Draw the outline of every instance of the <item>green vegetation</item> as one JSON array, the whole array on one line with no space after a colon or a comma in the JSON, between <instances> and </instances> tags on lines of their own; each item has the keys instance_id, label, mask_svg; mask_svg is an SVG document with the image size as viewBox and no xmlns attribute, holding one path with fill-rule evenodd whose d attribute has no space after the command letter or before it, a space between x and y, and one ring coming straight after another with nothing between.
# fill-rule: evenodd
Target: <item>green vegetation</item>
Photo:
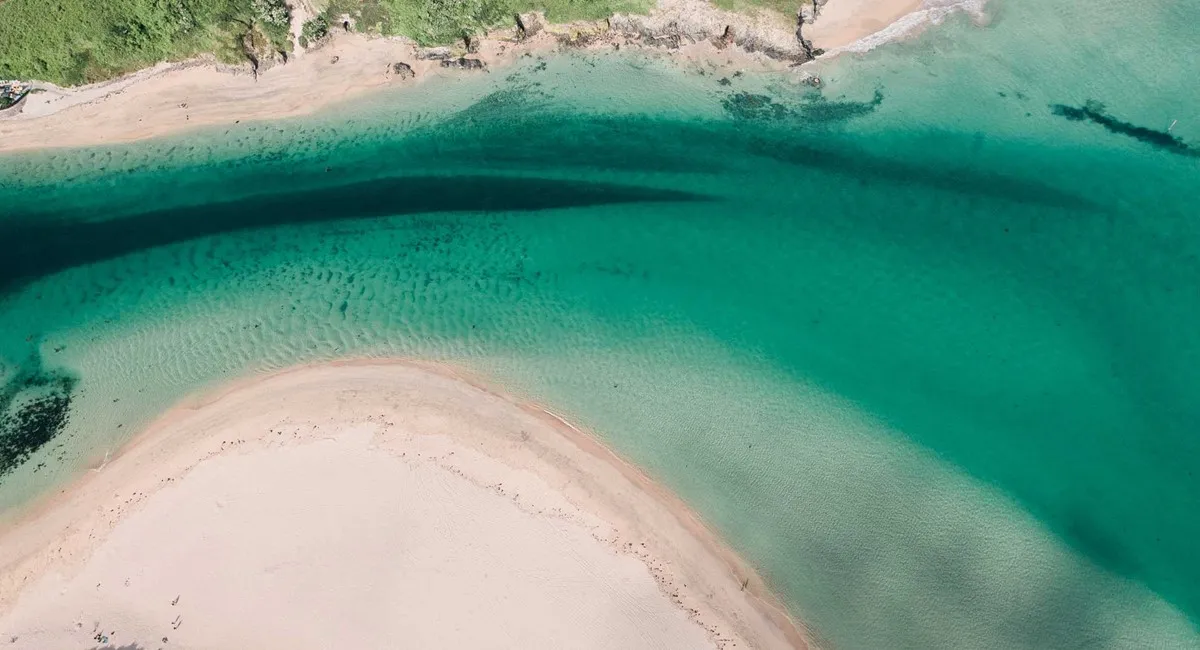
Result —
<instances>
[{"instance_id":1,"label":"green vegetation","mask_svg":"<svg viewBox=\"0 0 1200 650\"><path fill-rule=\"evenodd\" d=\"M312 43L318 41L328 35L329 31L329 23L324 13L304 23L299 40L302 47L307 47Z\"/></svg>"},{"instance_id":2,"label":"green vegetation","mask_svg":"<svg viewBox=\"0 0 1200 650\"><path fill-rule=\"evenodd\" d=\"M0 78L39 79L69 85L100 81L165 60L178 60L208 52L227 62L246 61L242 38L256 27L269 38L276 49L287 51L288 10L284 0L6 0L0 3Z\"/></svg>"},{"instance_id":3,"label":"green vegetation","mask_svg":"<svg viewBox=\"0 0 1200 650\"><path fill-rule=\"evenodd\" d=\"M181 60L203 53L212 53L224 62L243 62L256 55L246 49L290 51L290 13L284 0L0 0L0 78L37 79L70 86L107 79L166 60ZM342 15L350 15L357 31L406 36L425 46L447 44L512 20L514 13L541 10L554 22L603 18L617 12L635 13L648 11L654 0L329 0L320 15L304 24L301 35L305 46L324 37L332 29L342 29Z\"/></svg>"},{"instance_id":4,"label":"green vegetation","mask_svg":"<svg viewBox=\"0 0 1200 650\"><path fill-rule=\"evenodd\" d=\"M811 0L711 0L714 5L727 10L750 14L759 9L768 9L783 15L791 22L795 22L795 17L802 3L811 4Z\"/></svg>"},{"instance_id":5,"label":"green vegetation","mask_svg":"<svg viewBox=\"0 0 1200 650\"><path fill-rule=\"evenodd\" d=\"M515 13L543 11L550 22L566 22L578 20L598 20L616 13L646 13L653 5L655 0L331 0L323 13L330 25L341 26L340 16L348 15L354 18L357 30L412 38L423 46L443 45L511 21Z\"/></svg>"}]
</instances>

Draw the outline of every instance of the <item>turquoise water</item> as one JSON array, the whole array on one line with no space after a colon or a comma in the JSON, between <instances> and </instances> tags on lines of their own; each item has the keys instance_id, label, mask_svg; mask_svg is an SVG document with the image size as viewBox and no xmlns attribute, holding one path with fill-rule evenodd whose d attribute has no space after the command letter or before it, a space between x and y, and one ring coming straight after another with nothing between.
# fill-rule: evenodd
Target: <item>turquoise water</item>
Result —
<instances>
[{"instance_id":1,"label":"turquoise water","mask_svg":"<svg viewBox=\"0 0 1200 650\"><path fill-rule=\"evenodd\" d=\"M181 395L241 374L338 356L407 355L467 364L581 422L679 492L760 569L831 648L1200 648L1200 560L1197 555L1200 441L1199 312L1200 89L1188 79L1200 59L1196 5L1058 4L1000 0L983 28L960 16L911 41L816 65L826 85L819 91L780 76L700 74L634 56L564 55L481 76L383 94L309 118L218 128L134 145L0 157L0 376L5 382L0 506L8 511L98 459Z\"/></svg>"}]
</instances>

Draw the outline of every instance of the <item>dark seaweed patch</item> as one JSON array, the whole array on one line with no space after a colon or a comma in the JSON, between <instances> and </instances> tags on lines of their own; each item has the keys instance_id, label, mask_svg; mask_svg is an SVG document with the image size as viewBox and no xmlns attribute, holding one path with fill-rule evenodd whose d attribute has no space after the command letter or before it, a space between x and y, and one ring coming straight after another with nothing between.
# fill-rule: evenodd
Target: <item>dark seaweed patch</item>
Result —
<instances>
[{"instance_id":1,"label":"dark seaweed patch","mask_svg":"<svg viewBox=\"0 0 1200 650\"><path fill-rule=\"evenodd\" d=\"M730 94L722 100L722 106L728 114L738 119L755 120L777 120L792 116L793 112L787 107L776 102L768 96L743 92Z\"/></svg>"},{"instance_id":2,"label":"dark seaweed patch","mask_svg":"<svg viewBox=\"0 0 1200 650\"><path fill-rule=\"evenodd\" d=\"M803 118L810 122L833 122L842 121L866 115L873 112L882 104L884 97L881 91L876 90L872 100L866 102L844 101L828 101L822 96L803 105L801 110Z\"/></svg>"},{"instance_id":3,"label":"dark seaweed patch","mask_svg":"<svg viewBox=\"0 0 1200 650\"><path fill-rule=\"evenodd\" d=\"M794 117L802 117L806 123L826 123L844 121L872 113L882 104L884 97L881 91L876 90L872 100L863 102L851 101L830 101L819 95L803 104L796 110L778 102L768 96L746 92L731 93L721 101L727 114L739 119L754 120L779 120Z\"/></svg>"},{"instance_id":4,"label":"dark seaweed patch","mask_svg":"<svg viewBox=\"0 0 1200 650\"><path fill-rule=\"evenodd\" d=\"M1088 121L1100 125L1110 132L1130 137L1171 153L1193 157L1200 157L1200 152L1188 145L1181 138L1171 135L1168 131L1150 129L1119 120L1106 113L1104 104L1090 99L1083 107L1073 107L1061 104L1052 105L1051 109L1054 114L1072 121Z\"/></svg>"},{"instance_id":5,"label":"dark seaweed patch","mask_svg":"<svg viewBox=\"0 0 1200 650\"><path fill-rule=\"evenodd\" d=\"M68 422L72 391L77 379L64 373L43 371L39 357L35 357L15 374L0 390L0 479L27 461L30 456L60 434Z\"/></svg>"}]
</instances>

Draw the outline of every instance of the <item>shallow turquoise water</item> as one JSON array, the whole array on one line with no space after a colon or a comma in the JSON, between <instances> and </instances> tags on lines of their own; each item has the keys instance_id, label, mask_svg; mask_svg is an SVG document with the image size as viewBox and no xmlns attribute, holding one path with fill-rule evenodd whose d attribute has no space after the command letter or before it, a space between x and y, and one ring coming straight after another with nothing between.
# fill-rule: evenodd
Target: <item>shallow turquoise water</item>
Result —
<instances>
[{"instance_id":1,"label":"shallow turquoise water","mask_svg":"<svg viewBox=\"0 0 1200 650\"><path fill-rule=\"evenodd\" d=\"M6 441L70 415L60 434L0 479L0 504L9 509L96 459L180 395L238 374L345 355L409 355L463 362L583 423L685 496L771 579L789 604L833 648L1200 648L1200 561L1195 557L1199 403L1200 225L1195 220L1200 174L1199 90L1185 80L1197 57L1198 8L1171 3L1123 16L1124 4L1060 5L994 2L986 29L959 17L914 40L816 66L827 85L819 92L780 77L702 75L634 57L568 55L462 81L436 82L301 120L220 128L136 145L0 157L0 354ZM1082 108L1089 99L1105 103L1089 119L1067 120L1052 107Z\"/></svg>"}]
</instances>

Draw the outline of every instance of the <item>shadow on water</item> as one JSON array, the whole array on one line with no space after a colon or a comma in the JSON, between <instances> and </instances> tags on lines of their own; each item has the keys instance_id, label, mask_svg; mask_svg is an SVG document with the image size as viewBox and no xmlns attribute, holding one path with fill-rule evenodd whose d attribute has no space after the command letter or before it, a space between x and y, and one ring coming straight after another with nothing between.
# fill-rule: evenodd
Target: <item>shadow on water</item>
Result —
<instances>
[{"instance_id":1,"label":"shadow on water","mask_svg":"<svg viewBox=\"0 0 1200 650\"><path fill-rule=\"evenodd\" d=\"M818 170L855 179L863 183L877 181L900 184L915 184L940 191L968 196L975 196L1007 202L1072 210L1105 210L1103 206L1085 197L1032 180L966 167L951 167L902 161L849 148L841 148L803 139L780 140L772 138L756 138L747 146L752 153L784 163Z\"/></svg>"},{"instance_id":2,"label":"shadow on water","mask_svg":"<svg viewBox=\"0 0 1200 650\"><path fill-rule=\"evenodd\" d=\"M744 159L747 153L800 169L808 169L848 177L864 183L880 182L919 186L950 193L1028 205L1077 210L1108 210L1095 200L1032 178L1012 175L964 164L951 166L880 155L849 143L827 130L830 124L872 112L883 101L880 93L870 102L811 101L793 109L767 96L742 93L726 96L722 104L733 119L695 122L637 117L592 117L581 119L552 114L483 123L477 122L462 130L444 126L404 138L401 154L421 160L464 160L475 166L506 168L514 165L530 169L593 169L679 173L730 174L728 161Z\"/></svg>"},{"instance_id":3,"label":"shadow on water","mask_svg":"<svg viewBox=\"0 0 1200 650\"><path fill-rule=\"evenodd\" d=\"M451 212L519 212L632 203L698 201L711 200L706 196L686 192L593 182L493 176L424 176L380 179L330 188L261 195L227 202L152 211L100 222L79 222L70 214L17 215L0 223L0 241L21 243L0 259L0 295L33 278L141 250L220 233L256 228L374 217Z\"/></svg>"}]
</instances>

